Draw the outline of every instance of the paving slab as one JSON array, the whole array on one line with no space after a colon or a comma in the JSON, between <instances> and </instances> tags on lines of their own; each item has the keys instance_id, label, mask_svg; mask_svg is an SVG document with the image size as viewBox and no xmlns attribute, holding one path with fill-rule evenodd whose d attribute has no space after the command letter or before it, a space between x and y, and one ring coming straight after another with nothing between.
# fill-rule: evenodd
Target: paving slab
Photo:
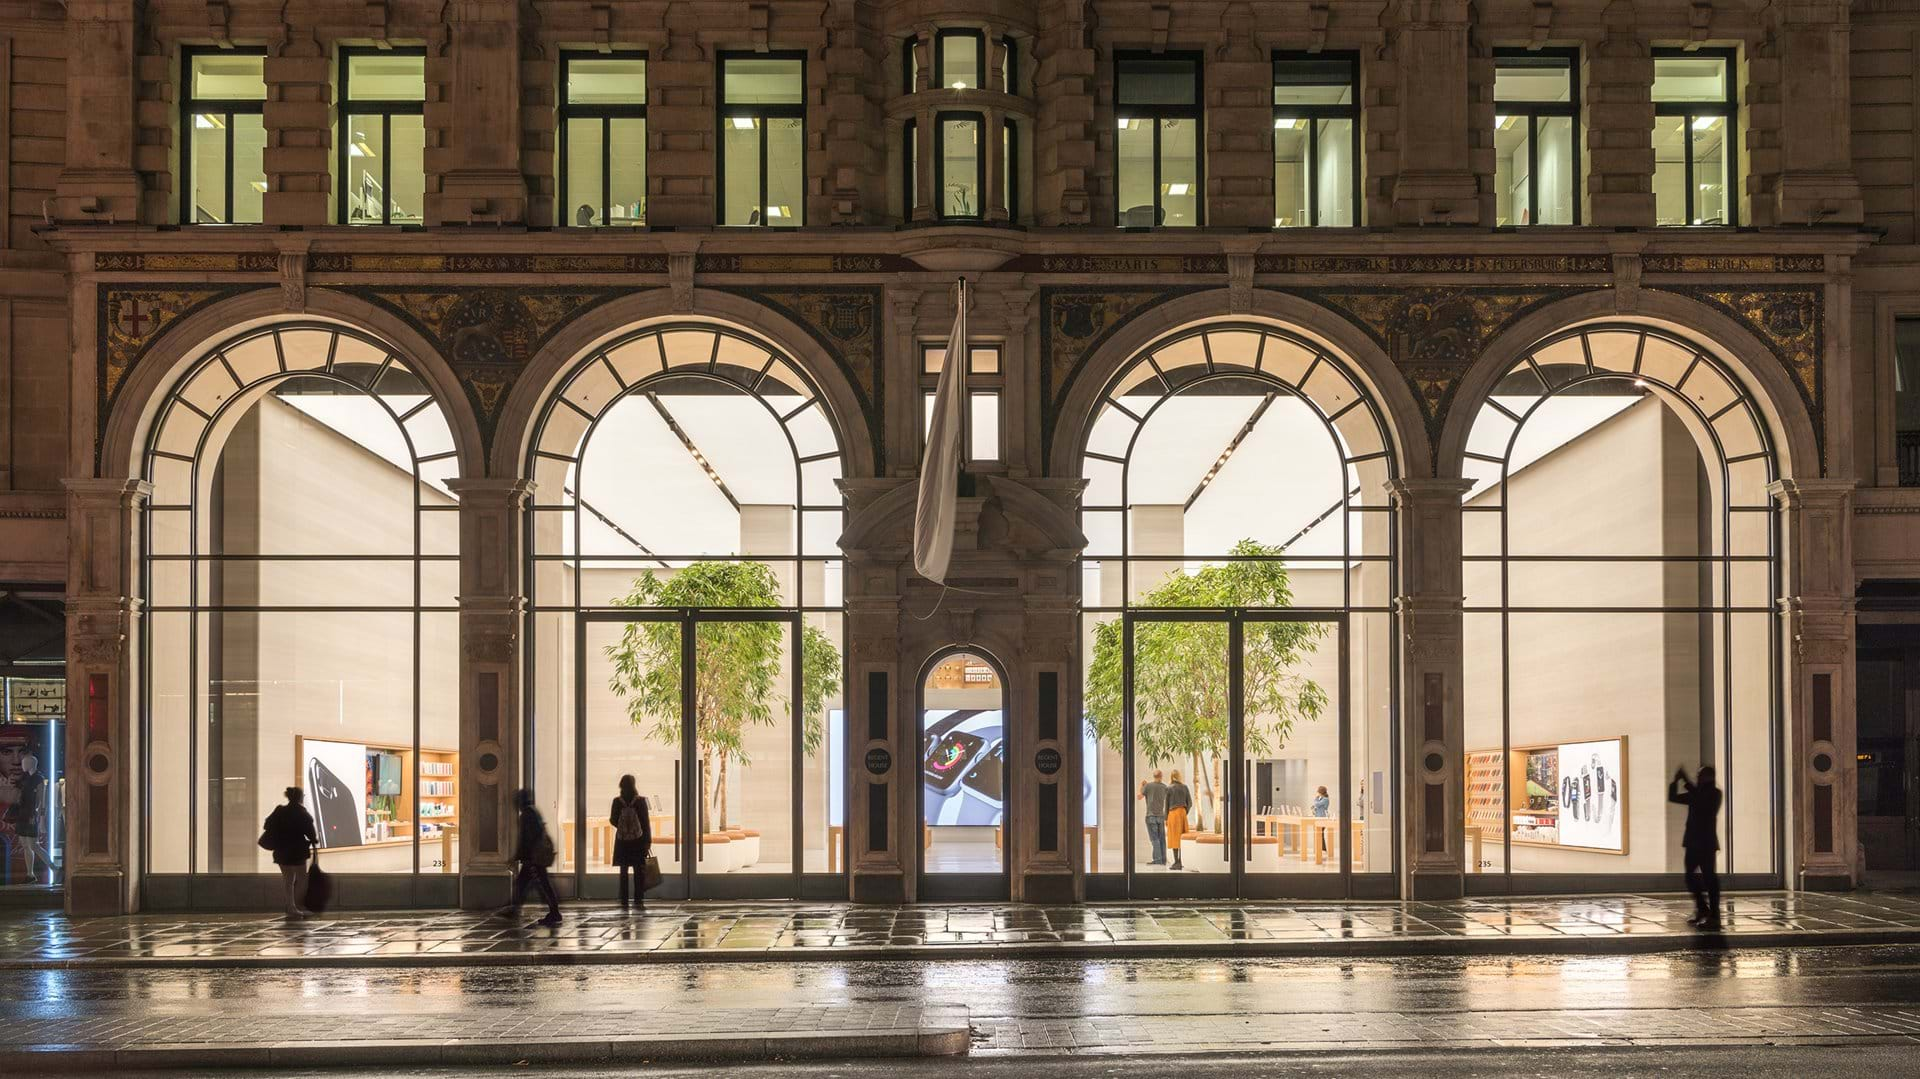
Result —
<instances>
[{"instance_id":1,"label":"paving slab","mask_svg":"<svg viewBox=\"0 0 1920 1079\"><path fill-rule=\"evenodd\" d=\"M1920 942L1920 894L1754 892L1728 896L1723 931L1703 934L1686 924L1692 905L1685 896L1628 894L1545 899L1535 897L1426 902L1099 903L1069 907L969 904L885 908L826 903L687 902L650 904L644 912L625 912L610 904L569 903L565 923L556 929L460 911L366 912L295 921L259 914L157 914L78 920L47 911L0 916L0 970L197 967L326 968L851 960L868 958L969 959L983 956L1265 958L1556 954L1581 955Z\"/></svg>"}]
</instances>

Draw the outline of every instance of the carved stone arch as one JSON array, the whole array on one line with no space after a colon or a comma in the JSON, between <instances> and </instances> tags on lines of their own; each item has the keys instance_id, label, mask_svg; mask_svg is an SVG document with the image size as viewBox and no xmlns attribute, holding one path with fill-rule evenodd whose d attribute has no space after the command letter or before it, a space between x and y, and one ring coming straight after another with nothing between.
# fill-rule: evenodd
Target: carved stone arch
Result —
<instances>
[{"instance_id":1,"label":"carved stone arch","mask_svg":"<svg viewBox=\"0 0 1920 1079\"><path fill-rule=\"evenodd\" d=\"M501 413L491 453L491 475L512 477L521 471L545 403L576 363L598 346L618 336L666 323L715 323L748 333L804 369L824 398L842 442L845 476L868 477L875 475L877 445L867 409L881 407L859 390L841 365L807 330L770 308L733 293L695 288L691 312L676 309L670 289L653 289L624 296L582 314L548 340L520 374Z\"/></svg>"},{"instance_id":2,"label":"carved stone arch","mask_svg":"<svg viewBox=\"0 0 1920 1079\"><path fill-rule=\"evenodd\" d=\"M1437 473L1449 477L1462 476L1467 442L1483 402L1506 373L1536 344L1558 332L1600 322L1642 325L1663 330L1707 351L1745 381L1773 436L1780 476L1801 479L1818 477L1824 471L1819 429L1792 374L1752 331L1724 313L1686 297L1643 288L1634 314L1618 314L1614 297L1607 291L1596 291L1553 302L1514 321L1495 337L1461 381L1437 445Z\"/></svg>"},{"instance_id":3,"label":"carved stone arch","mask_svg":"<svg viewBox=\"0 0 1920 1079\"><path fill-rule=\"evenodd\" d=\"M296 315L287 313L280 289L260 289L210 304L170 325L127 374L101 432L98 469L103 478L137 477L150 425L181 372L206 354L208 348L245 331L285 321L332 323L371 335L393 350L430 388L445 417L457 450L461 477L481 476L486 461L478 421L450 365L426 339L396 316L358 298L329 289L308 290L306 311Z\"/></svg>"},{"instance_id":4,"label":"carved stone arch","mask_svg":"<svg viewBox=\"0 0 1920 1079\"><path fill-rule=\"evenodd\" d=\"M1057 408L1049 450L1049 475L1078 476L1081 452L1093 421L1096 406L1111 380L1144 350L1179 331L1214 323L1263 325L1300 334L1343 359L1379 407L1404 476L1415 479L1428 474L1432 455L1421 411L1404 376L1384 351L1354 324L1330 310L1297 296L1268 289L1254 289L1251 310L1232 315L1226 288L1190 293L1151 308L1116 331L1079 367Z\"/></svg>"},{"instance_id":5,"label":"carved stone arch","mask_svg":"<svg viewBox=\"0 0 1920 1079\"><path fill-rule=\"evenodd\" d=\"M1034 488L1005 476L977 476L977 498L962 500L959 538L954 551L955 566L963 565L974 552L983 551L995 561L1017 560L1070 561L1087 545L1075 513ZM913 522L917 499L917 483L899 483L874 499L852 507L840 546L851 557L910 557L913 544ZM1005 532L991 536L991 543L979 542L982 528L1004 528Z\"/></svg>"}]
</instances>

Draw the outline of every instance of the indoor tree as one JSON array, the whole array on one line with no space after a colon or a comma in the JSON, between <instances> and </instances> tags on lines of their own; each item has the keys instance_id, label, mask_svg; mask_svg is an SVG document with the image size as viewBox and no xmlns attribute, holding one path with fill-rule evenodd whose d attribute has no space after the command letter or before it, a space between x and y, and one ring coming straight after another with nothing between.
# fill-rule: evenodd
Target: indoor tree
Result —
<instances>
[{"instance_id":1,"label":"indoor tree","mask_svg":"<svg viewBox=\"0 0 1920 1079\"><path fill-rule=\"evenodd\" d=\"M1228 748L1230 703L1228 629L1224 622L1139 620L1134 623L1135 744L1151 764L1187 764L1196 790L1196 808L1213 807L1212 822L1196 821L1196 829L1221 831L1218 792ZM1244 749L1248 757L1265 757L1285 746L1296 722L1313 722L1328 706L1327 692L1298 669L1328 632L1325 623L1247 619L1243 624ZM1291 607L1293 596L1281 548L1245 539L1234 545L1228 560L1190 573L1179 569L1137 601L1139 607L1272 609ZM1124 639L1121 619L1097 625L1087 674L1086 707L1088 721L1099 742L1124 753Z\"/></svg>"},{"instance_id":2,"label":"indoor tree","mask_svg":"<svg viewBox=\"0 0 1920 1079\"><path fill-rule=\"evenodd\" d=\"M787 621L702 621L694 623L694 734L701 763L702 830L712 822L722 831L729 827L726 781L730 765L749 766L745 742L749 726L773 726L792 703L780 688L788 684ZM608 685L625 702L630 721L658 740L677 745L683 728L681 621L628 621L619 641L604 649L613 667ZM635 579L628 595L614 601L616 606L656 608L769 608L781 603L779 583L771 567L755 562L698 561L663 577L650 570ZM831 639L819 627L801 624L801 700L803 753L814 755L824 738L823 706L839 680L841 658Z\"/></svg>"}]
</instances>

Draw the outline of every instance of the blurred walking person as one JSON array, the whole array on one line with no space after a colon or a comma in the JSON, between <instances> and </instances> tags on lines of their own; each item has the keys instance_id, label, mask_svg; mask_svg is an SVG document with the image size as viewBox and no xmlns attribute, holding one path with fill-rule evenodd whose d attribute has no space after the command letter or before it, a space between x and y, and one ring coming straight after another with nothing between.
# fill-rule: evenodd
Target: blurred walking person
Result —
<instances>
[{"instance_id":1,"label":"blurred walking person","mask_svg":"<svg viewBox=\"0 0 1920 1079\"><path fill-rule=\"evenodd\" d=\"M538 923L545 926L558 926L562 921L557 895L548 872L556 860L557 850L541 815L535 806L533 793L525 788L515 791L514 800L518 815L517 836L513 856L518 865L510 904L499 912L502 917L518 918L528 888L536 886L547 905L547 915Z\"/></svg>"},{"instance_id":2,"label":"blurred walking person","mask_svg":"<svg viewBox=\"0 0 1920 1079\"><path fill-rule=\"evenodd\" d=\"M620 906L626 910L631 905L644 910L645 875L644 871L652 841L651 823L647 801L637 793L634 775L622 775L619 784L619 794L613 799L610 815L615 835L612 857L613 864L618 868Z\"/></svg>"},{"instance_id":3,"label":"blurred walking person","mask_svg":"<svg viewBox=\"0 0 1920 1079\"><path fill-rule=\"evenodd\" d=\"M17 785L18 799L8 811L7 820L14 825L16 837L21 847L29 884L39 882L36 860L47 867L49 884L55 883L53 859L42 842L45 832L45 813L47 805L47 779L37 772L38 759L30 753L22 758L22 775Z\"/></svg>"},{"instance_id":4,"label":"blurred walking person","mask_svg":"<svg viewBox=\"0 0 1920 1079\"><path fill-rule=\"evenodd\" d=\"M1720 931L1720 886L1716 864L1720 847L1717 834L1717 816L1723 800L1712 765L1702 765L1695 780L1689 780L1682 766L1669 783L1668 801L1688 807L1682 840L1683 860L1688 887L1694 898L1697 910L1689 924L1710 932Z\"/></svg>"},{"instance_id":5,"label":"blurred walking person","mask_svg":"<svg viewBox=\"0 0 1920 1079\"><path fill-rule=\"evenodd\" d=\"M1182 780L1180 770L1171 770L1166 799L1167 812L1166 821L1166 842L1172 856L1171 870L1179 871L1184 869L1181 858L1183 832L1187 831L1187 821L1193 804L1191 792Z\"/></svg>"},{"instance_id":6,"label":"blurred walking person","mask_svg":"<svg viewBox=\"0 0 1920 1079\"><path fill-rule=\"evenodd\" d=\"M304 806L304 794L300 787L288 787L283 791L287 801L273 810L265 820L259 845L270 852L281 873L286 892L286 917L294 919L312 917L312 912L301 905L309 884L309 862L319 842L313 817Z\"/></svg>"},{"instance_id":7,"label":"blurred walking person","mask_svg":"<svg viewBox=\"0 0 1920 1079\"><path fill-rule=\"evenodd\" d=\"M1154 769L1151 781L1143 781L1137 797L1144 802L1144 822L1151 846L1150 865L1167 865L1166 829L1168 789L1161 770Z\"/></svg>"}]
</instances>

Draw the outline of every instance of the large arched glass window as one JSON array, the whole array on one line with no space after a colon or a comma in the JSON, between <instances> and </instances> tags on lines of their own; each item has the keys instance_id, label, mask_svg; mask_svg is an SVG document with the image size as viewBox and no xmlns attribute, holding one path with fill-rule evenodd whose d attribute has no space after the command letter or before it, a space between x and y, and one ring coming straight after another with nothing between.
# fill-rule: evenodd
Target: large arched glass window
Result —
<instances>
[{"instance_id":1,"label":"large arched glass window","mask_svg":"<svg viewBox=\"0 0 1920 1079\"><path fill-rule=\"evenodd\" d=\"M1389 484L1398 472L1381 412L1349 364L1323 346L1297 334L1259 326L1217 325L1179 333L1148 348L1115 377L1097 408L1083 456L1085 659L1093 864L1106 875L1124 870L1129 894L1385 894L1393 865L1393 527ZM1169 807L1190 798L1183 837Z\"/></svg>"},{"instance_id":2,"label":"large arched glass window","mask_svg":"<svg viewBox=\"0 0 1920 1079\"><path fill-rule=\"evenodd\" d=\"M525 467L535 485L530 516L532 568L531 784L561 843L561 867L584 894L614 894L611 800L625 774L650 801L668 894L798 895L803 875L842 871L841 565L843 455L836 424L815 384L800 366L759 340L721 325L689 323L649 328L611 340L583 355L557 385L542 411Z\"/></svg>"},{"instance_id":3,"label":"large arched glass window","mask_svg":"<svg viewBox=\"0 0 1920 1079\"><path fill-rule=\"evenodd\" d=\"M145 517L143 590L147 803L140 812L155 902L233 902L203 883L182 894L170 875L272 873L271 856L256 845L262 821L290 785L303 788L334 873L417 874L442 885L368 886L356 898L369 902L451 902L458 859L458 506L448 481L458 474L450 426L430 388L391 347L367 335L332 324L302 322L247 331L217 345L182 373L161 403L146 446L142 475L154 487Z\"/></svg>"},{"instance_id":4,"label":"large arched glass window","mask_svg":"<svg viewBox=\"0 0 1920 1079\"><path fill-rule=\"evenodd\" d=\"M1463 514L1466 682L1466 828L1469 871L1486 889L1505 889L1502 873L1530 875L1527 888L1553 887L1550 877L1604 875L1616 881L1680 873L1684 808L1667 803L1667 783L1678 768L1716 767L1725 795L1722 823L1723 866L1742 873L1776 874L1776 678L1774 454L1761 413L1738 376L1706 348L1671 333L1625 324L1584 326L1540 341L1499 381L1475 418L1466 451Z\"/></svg>"}]
</instances>

